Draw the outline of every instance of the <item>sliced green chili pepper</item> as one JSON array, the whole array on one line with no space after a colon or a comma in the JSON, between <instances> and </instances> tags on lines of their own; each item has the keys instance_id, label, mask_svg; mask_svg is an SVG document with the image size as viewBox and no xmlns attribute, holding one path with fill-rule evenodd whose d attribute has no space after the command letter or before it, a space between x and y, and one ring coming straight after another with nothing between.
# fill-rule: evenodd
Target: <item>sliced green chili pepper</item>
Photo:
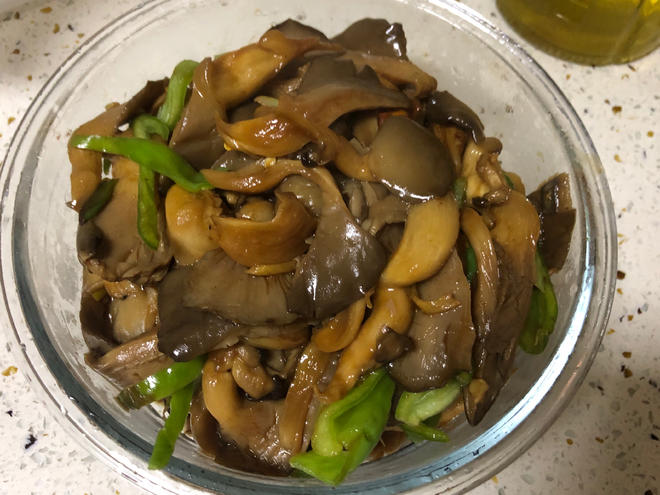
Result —
<instances>
[{"instance_id":1,"label":"sliced green chili pepper","mask_svg":"<svg viewBox=\"0 0 660 495\"><path fill-rule=\"evenodd\" d=\"M156 203L155 174L152 170L140 165L139 170L137 213L137 225L139 234L147 246L155 250L158 248L160 238L158 230L158 208Z\"/></svg>"},{"instance_id":2,"label":"sliced green chili pepper","mask_svg":"<svg viewBox=\"0 0 660 495\"><path fill-rule=\"evenodd\" d=\"M95 190L82 207L79 214L79 221L81 225L93 218L100 213L112 197L114 189L118 180L116 179L104 179L99 184Z\"/></svg>"},{"instance_id":3,"label":"sliced green chili pepper","mask_svg":"<svg viewBox=\"0 0 660 495\"><path fill-rule=\"evenodd\" d=\"M504 175L503 173L506 182L508 186L512 189L515 189L515 186L512 180L509 175L505 173Z\"/></svg>"},{"instance_id":4,"label":"sliced green chili pepper","mask_svg":"<svg viewBox=\"0 0 660 495\"><path fill-rule=\"evenodd\" d=\"M437 428L431 426L421 422L419 425L415 426L403 424L401 426L403 430L413 442L418 443L424 440L442 442L449 442L449 437L445 432Z\"/></svg>"},{"instance_id":5,"label":"sliced green chili pepper","mask_svg":"<svg viewBox=\"0 0 660 495\"><path fill-rule=\"evenodd\" d=\"M162 469L167 465L173 453L176 441L184 427L186 419L190 409L195 385L193 382L183 388L178 390L172 394L169 404L169 415L165 421L163 427L159 432L148 465L149 469Z\"/></svg>"},{"instance_id":6,"label":"sliced green chili pepper","mask_svg":"<svg viewBox=\"0 0 660 495\"><path fill-rule=\"evenodd\" d=\"M459 208L463 206L465 201L466 191L467 185L467 181L465 177L459 177L454 181L453 186L453 192L454 196Z\"/></svg>"},{"instance_id":7,"label":"sliced green chili pepper","mask_svg":"<svg viewBox=\"0 0 660 495\"><path fill-rule=\"evenodd\" d=\"M171 179L180 186L191 193L212 188L201 173L197 171L180 156L166 145L154 141L137 138L92 136L78 136L71 137L70 144L77 148L121 155Z\"/></svg>"},{"instance_id":8,"label":"sliced green chili pepper","mask_svg":"<svg viewBox=\"0 0 660 495\"><path fill-rule=\"evenodd\" d=\"M322 410L316 423L312 439L312 451L294 455L290 460L291 466L332 485L337 485L366 458L378 442L388 420L395 384L382 368L368 375L366 379L355 387L342 399L327 406Z\"/></svg>"},{"instance_id":9,"label":"sliced green chili pepper","mask_svg":"<svg viewBox=\"0 0 660 495\"><path fill-rule=\"evenodd\" d=\"M465 372L461 372L454 378L448 381L446 385L440 388L418 393L404 392L400 398L395 411L395 418L408 426L418 427L425 420L441 412L454 402L460 393L462 387L469 384L471 377L470 373Z\"/></svg>"},{"instance_id":10,"label":"sliced green chili pepper","mask_svg":"<svg viewBox=\"0 0 660 495\"><path fill-rule=\"evenodd\" d=\"M174 363L169 367L160 371L155 374L150 376L138 383L121 391L117 398L118 402L126 409L137 409L154 401L164 399L192 382L198 378L200 374L205 361L205 356L200 356L190 361Z\"/></svg>"},{"instance_id":11,"label":"sliced green chili pepper","mask_svg":"<svg viewBox=\"0 0 660 495\"><path fill-rule=\"evenodd\" d=\"M151 135L155 134L161 137L165 141L167 141L169 137L169 129L166 124L157 117L147 114L142 114L134 119L132 123L133 131L135 137L145 139L149 139Z\"/></svg>"},{"instance_id":12,"label":"sliced green chili pepper","mask_svg":"<svg viewBox=\"0 0 660 495\"><path fill-rule=\"evenodd\" d=\"M144 166L139 165L138 199L137 206L138 210L137 219L138 232L146 245L155 250L158 248L160 238L158 230L158 209L156 201L155 178L155 173L151 170ZM132 126L135 137L143 139L149 139L152 134L158 135L166 141L169 136L169 129L166 124L154 116L146 114L142 114L133 120Z\"/></svg>"},{"instance_id":13,"label":"sliced green chili pepper","mask_svg":"<svg viewBox=\"0 0 660 495\"><path fill-rule=\"evenodd\" d=\"M173 130L179 119L184 106L187 88L192 79L194 71L198 64L197 62L190 60L184 60L178 64L174 69L168 85L165 101L158 111L157 115L158 119L166 124L170 131Z\"/></svg>"},{"instance_id":14,"label":"sliced green chili pepper","mask_svg":"<svg viewBox=\"0 0 660 495\"><path fill-rule=\"evenodd\" d=\"M530 307L519 340L519 344L524 351L533 354L540 354L545 348L549 339L549 335L553 332L558 314L558 308L557 301L549 275L538 249L535 256L535 261L537 277L532 292Z\"/></svg>"},{"instance_id":15,"label":"sliced green chili pepper","mask_svg":"<svg viewBox=\"0 0 660 495\"><path fill-rule=\"evenodd\" d=\"M467 280L471 285L477 272L477 266L476 255L473 248L470 243L466 240L465 259L465 263L464 272Z\"/></svg>"}]
</instances>

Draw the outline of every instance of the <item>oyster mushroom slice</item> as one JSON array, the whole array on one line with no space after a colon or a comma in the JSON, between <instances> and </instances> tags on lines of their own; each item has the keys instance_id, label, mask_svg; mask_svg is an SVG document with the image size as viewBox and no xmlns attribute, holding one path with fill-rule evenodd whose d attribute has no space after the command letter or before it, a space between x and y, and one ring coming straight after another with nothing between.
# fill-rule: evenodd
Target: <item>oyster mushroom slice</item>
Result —
<instances>
[{"instance_id":1,"label":"oyster mushroom slice","mask_svg":"<svg viewBox=\"0 0 660 495\"><path fill-rule=\"evenodd\" d=\"M364 110L376 108L409 108L410 100L401 92L383 87L370 69L357 73L351 65L350 71L346 69L348 62L343 63L333 58L321 57L317 64L329 64L331 68L324 66L314 71L314 61L307 72L317 76L307 84L304 78L300 86L304 91L294 97L283 95L280 99L272 114L259 116L254 119L230 124L219 118L216 123L218 131L228 143L240 150L264 156L280 156L292 153L298 150L305 144L316 137L342 115L358 110ZM317 80L322 77L316 73L327 71L331 74L336 71L333 77L329 76L325 78L324 84Z\"/></svg>"},{"instance_id":2,"label":"oyster mushroom slice","mask_svg":"<svg viewBox=\"0 0 660 495\"><path fill-rule=\"evenodd\" d=\"M354 50L366 53L370 55L385 56L399 58L407 60L406 50L407 48L407 41L401 23L390 23L384 19L378 19L364 18L352 24L341 33L333 38L333 41L349 50Z\"/></svg>"},{"instance_id":3,"label":"oyster mushroom slice","mask_svg":"<svg viewBox=\"0 0 660 495\"><path fill-rule=\"evenodd\" d=\"M439 92L435 91L430 96L426 102L426 117L430 122L442 125L450 124L460 128L472 134L473 140L477 143L481 143L484 139L484 128L483 124L476 113L467 105L447 91Z\"/></svg>"},{"instance_id":4,"label":"oyster mushroom slice","mask_svg":"<svg viewBox=\"0 0 660 495\"><path fill-rule=\"evenodd\" d=\"M218 245L235 261L246 266L281 263L286 262L305 252L307 245L305 241L314 231L316 221L306 208L293 194L276 192L278 202L275 216L269 221L264 222L228 217L214 217L212 221L215 227L214 234L217 238Z\"/></svg>"},{"instance_id":5,"label":"oyster mushroom slice","mask_svg":"<svg viewBox=\"0 0 660 495\"><path fill-rule=\"evenodd\" d=\"M158 224L160 242L156 250L150 249L142 240L137 229L138 164L124 158L117 158L113 165L113 175L118 180L111 199L97 216L79 227L77 238L78 257L81 263L91 272L108 281L128 279L137 283L145 283L152 280L160 280L164 274L172 256L168 238L165 234L165 221L162 209L159 209Z\"/></svg>"},{"instance_id":6,"label":"oyster mushroom slice","mask_svg":"<svg viewBox=\"0 0 660 495\"><path fill-rule=\"evenodd\" d=\"M311 319L320 320L336 314L361 297L375 285L386 262L387 257L384 249L377 239L366 232L359 226L348 210L332 177L326 169L314 169L309 172L323 191L323 207L315 235L306 254L301 258L287 294L288 306L291 311Z\"/></svg>"},{"instance_id":7,"label":"oyster mushroom slice","mask_svg":"<svg viewBox=\"0 0 660 495\"><path fill-rule=\"evenodd\" d=\"M247 274L245 268L231 259L224 251L218 249L207 253L190 269L182 299L184 305L191 308L197 308L212 312L223 318L245 325L286 325L295 321L298 316L288 311L285 293L292 279L289 275L255 276Z\"/></svg>"},{"instance_id":8,"label":"oyster mushroom slice","mask_svg":"<svg viewBox=\"0 0 660 495\"><path fill-rule=\"evenodd\" d=\"M203 191L196 193L191 193L174 184L168 191L165 201L165 214L169 237L175 258L180 265L190 265L202 257L205 253L218 247L218 243L212 234L212 218L221 216L222 210L222 200L210 191Z\"/></svg>"},{"instance_id":9,"label":"oyster mushroom slice","mask_svg":"<svg viewBox=\"0 0 660 495\"><path fill-rule=\"evenodd\" d=\"M473 361L475 369L475 377L484 379L489 386L483 400L473 409L469 409L468 420L473 424L479 422L495 399L510 374L519 335L522 330L529 307L535 275L534 257L540 230L540 222L535 208L522 194L512 190L507 202L489 209L496 226L491 231L497 256L499 276L499 285L497 297L497 306L493 319L487 323L489 330L485 332L477 330L478 336L473 352Z\"/></svg>"},{"instance_id":10,"label":"oyster mushroom slice","mask_svg":"<svg viewBox=\"0 0 660 495\"><path fill-rule=\"evenodd\" d=\"M369 162L372 173L394 193L407 199L417 200L443 196L450 190L455 175L453 162L446 147L432 133L409 118L391 115L381 126L371 146Z\"/></svg>"},{"instance_id":11,"label":"oyster mushroom slice","mask_svg":"<svg viewBox=\"0 0 660 495\"><path fill-rule=\"evenodd\" d=\"M241 397L231 371L233 363L224 356L222 356L232 350L213 353L206 362L202 372L202 389L205 406L218 423L221 436L225 439L233 442L243 451L249 452L259 460L283 470L287 470L290 453L281 447L279 439L279 422L283 401L249 401Z\"/></svg>"},{"instance_id":12,"label":"oyster mushroom slice","mask_svg":"<svg viewBox=\"0 0 660 495\"><path fill-rule=\"evenodd\" d=\"M489 330L489 324L495 314L499 281L498 261L490 232L478 213L471 208L464 208L461 213L461 229L467 237L475 253L477 264L476 281L472 303L474 320L479 338L484 338Z\"/></svg>"},{"instance_id":13,"label":"oyster mushroom slice","mask_svg":"<svg viewBox=\"0 0 660 495\"><path fill-rule=\"evenodd\" d=\"M159 351L156 332L149 332L116 347L101 356L96 356L90 353L85 356L86 362L95 369L115 382L122 387L130 386L159 371L169 366L172 362L171 358Z\"/></svg>"},{"instance_id":14,"label":"oyster mushroom slice","mask_svg":"<svg viewBox=\"0 0 660 495\"><path fill-rule=\"evenodd\" d=\"M341 399L357 382L364 373L378 366L375 356L379 341L389 330L401 334L406 334L412 319L413 313L412 304L405 289L397 288L390 288L380 285L376 289L373 311L361 327L356 337L347 348L343 350L335 373L324 393L325 401L329 403Z\"/></svg>"},{"instance_id":15,"label":"oyster mushroom slice","mask_svg":"<svg viewBox=\"0 0 660 495\"><path fill-rule=\"evenodd\" d=\"M158 307L161 324L158 333L158 347L160 351L177 361L188 361L217 347L224 341L228 346L238 342L238 325L216 314L201 308L186 306L184 300L184 294L193 290L190 282L190 278L193 268L189 267L182 267L170 271L160 284L158 296Z\"/></svg>"},{"instance_id":16,"label":"oyster mushroom slice","mask_svg":"<svg viewBox=\"0 0 660 495\"><path fill-rule=\"evenodd\" d=\"M457 238L459 229L459 211L453 196L449 194L443 197L430 200L412 207L407 218L402 239L382 274L381 281L384 285L404 287L429 278L441 268L451 254Z\"/></svg>"},{"instance_id":17,"label":"oyster mushroom slice","mask_svg":"<svg viewBox=\"0 0 660 495\"><path fill-rule=\"evenodd\" d=\"M418 285L419 295L425 299L434 299L449 293L460 302L459 306L441 313L427 314L420 310L416 310L407 335L413 342L413 348L390 365L390 375L408 391L416 392L441 387L459 371L472 370L472 350L475 338L475 332L471 316L470 287L465 277L460 259L454 250L442 269L434 276Z\"/></svg>"}]
</instances>

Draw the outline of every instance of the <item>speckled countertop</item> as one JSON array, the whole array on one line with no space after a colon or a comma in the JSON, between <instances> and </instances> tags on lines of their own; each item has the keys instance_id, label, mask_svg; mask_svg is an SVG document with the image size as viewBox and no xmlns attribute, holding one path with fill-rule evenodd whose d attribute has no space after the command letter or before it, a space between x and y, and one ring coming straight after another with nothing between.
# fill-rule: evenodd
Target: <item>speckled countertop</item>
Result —
<instances>
[{"instance_id":1,"label":"speckled countertop","mask_svg":"<svg viewBox=\"0 0 660 495\"><path fill-rule=\"evenodd\" d=\"M657 199L660 192L660 51L628 65L594 68L562 62L524 44L561 88L584 121L603 162L612 191L619 235L619 277L611 318L599 353L579 392L560 417L538 442L511 465L471 493L478 494L558 494L563 493L660 495L660 342L657 319L660 301L660 209ZM64 431L30 390L4 333L0 333L0 429L3 447L0 451L0 494L143 494L141 490L116 474L65 435ZM0 158L4 154L20 119L42 84L76 46L113 18L137 5L139 0L118 0L103 3L90 0L64 0L49 2L0 1ZM464 0L505 31L512 32L497 13L492 0Z\"/></svg>"}]
</instances>

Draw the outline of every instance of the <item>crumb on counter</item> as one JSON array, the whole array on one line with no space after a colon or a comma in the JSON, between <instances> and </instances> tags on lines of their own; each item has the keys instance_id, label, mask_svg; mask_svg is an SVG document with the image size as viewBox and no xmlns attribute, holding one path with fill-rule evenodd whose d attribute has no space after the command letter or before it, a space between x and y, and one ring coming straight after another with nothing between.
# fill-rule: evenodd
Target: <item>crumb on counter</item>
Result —
<instances>
[{"instance_id":1,"label":"crumb on counter","mask_svg":"<svg viewBox=\"0 0 660 495\"><path fill-rule=\"evenodd\" d=\"M626 273L620 270L617 270L617 278L618 280L622 280L625 279L626 275Z\"/></svg>"},{"instance_id":2,"label":"crumb on counter","mask_svg":"<svg viewBox=\"0 0 660 495\"><path fill-rule=\"evenodd\" d=\"M12 366L7 367L2 373L3 376L7 376L14 375L18 370L16 366L10 365Z\"/></svg>"},{"instance_id":3,"label":"crumb on counter","mask_svg":"<svg viewBox=\"0 0 660 495\"><path fill-rule=\"evenodd\" d=\"M623 162L622 161L620 156L618 155L620 154L615 154L614 156L614 160L619 163Z\"/></svg>"},{"instance_id":4,"label":"crumb on counter","mask_svg":"<svg viewBox=\"0 0 660 495\"><path fill-rule=\"evenodd\" d=\"M632 353L629 351L625 351L623 352L622 353L623 357L629 359L631 357Z\"/></svg>"},{"instance_id":5,"label":"crumb on counter","mask_svg":"<svg viewBox=\"0 0 660 495\"><path fill-rule=\"evenodd\" d=\"M53 9L49 6L47 6L40 9L40 12L46 14L51 13Z\"/></svg>"},{"instance_id":6,"label":"crumb on counter","mask_svg":"<svg viewBox=\"0 0 660 495\"><path fill-rule=\"evenodd\" d=\"M622 107L618 105L616 105L612 107L612 110L615 115L616 114L620 113L622 111Z\"/></svg>"}]
</instances>

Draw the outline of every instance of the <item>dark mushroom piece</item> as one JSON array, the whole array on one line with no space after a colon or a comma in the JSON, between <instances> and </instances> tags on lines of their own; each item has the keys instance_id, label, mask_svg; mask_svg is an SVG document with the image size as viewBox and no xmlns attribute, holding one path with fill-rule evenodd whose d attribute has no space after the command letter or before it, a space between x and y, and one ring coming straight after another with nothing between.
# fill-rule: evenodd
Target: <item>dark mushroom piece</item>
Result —
<instances>
[{"instance_id":1,"label":"dark mushroom piece","mask_svg":"<svg viewBox=\"0 0 660 495\"><path fill-rule=\"evenodd\" d=\"M395 194L409 200L422 200L445 195L451 187L455 174L453 162L446 147L432 133L409 118L397 116L392 116L385 120L371 146L369 161L371 172Z\"/></svg>"},{"instance_id":2,"label":"dark mushroom piece","mask_svg":"<svg viewBox=\"0 0 660 495\"><path fill-rule=\"evenodd\" d=\"M108 306L110 298L105 294L99 299L88 293L83 293L81 299L81 303L79 315L83 337L87 346L93 353L100 354L105 354L114 348L119 343L113 338L112 323L109 316Z\"/></svg>"},{"instance_id":3,"label":"dark mushroom piece","mask_svg":"<svg viewBox=\"0 0 660 495\"><path fill-rule=\"evenodd\" d=\"M459 306L444 312L433 314L427 314L420 309L416 310L407 335L413 341L412 349L391 363L389 372L392 377L408 391L415 392L441 387L458 372L472 369L472 350L475 339L475 331L472 321L470 287L465 277L459 256L454 250L440 272L427 281L418 284L418 290L422 300L434 300L450 293L459 302Z\"/></svg>"},{"instance_id":4,"label":"dark mushroom piece","mask_svg":"<svg viewBox=\"0 0 660 495\"><path fill-rule=\"evenodd\" d=\"M320 31L312 27L290 18L272 27L272 29L280 31L289 39L302 39L317 38L328 41L328 38Z\"/></svg>"},{"instance_id":5,"label":"dark mushroom piece","mask_svg":"<svg viewBox=\"0 0 660 495\"><path fill-rule=\"evenodd\" d=\"M512 191L507 203L489 208L489 212L496 223L491 232L496 253L499 276L497 298L497 305L491 320L486 322L487 328L475 318L477 325L477 339L473 351L474 377L484 379L489 385L482 401L475 404L468 397L465 403L474 407L466 407L466 414L471 424L477 424L489 409L510 374L519 336L522 330L529 307L536 272L534 258L540 227L538 215L532 204L520 192Z\"/></svg>"},{"instance_id":6,"label":"dark mushroom piece","mask_svg":"<svg viewBox=\"0 0 660 495\"><path fill-rule=\"evenodd\" d=\"M157 332L149 332L118 346L102 355L93 352L86 354L85 359L88 364L102 374L115 382L122 388L131 386L165 368L172 363L172 359L159 350Z\"/></svg>"},{"instance_id":7,"label":"dark mushroom piece","mask_svg":"<svg viewBox=\"0 0 660 495\"><path fill-rule=\"evenodd\" d=\"M353 23L340 34L334 37L333 41L350 50L360 51L371 55L392 57L407 60L407 42L403 28L400 23L390 23L384 19L376 19L366 18Z\"/></svg>"},{"instance_id":8,"label":"dark mushroom piece","mask_svg":"<svg viewBox=\"0 0 660 495\"><path fill-rule=\"evenodd\" d=\"M191 308L198 308L210 311L226 319L245 325L286 325L295 321L298 317L287 309L287 299L285 295L292 280L289 275L255 276L247 274L245 268L234 261L220 249L206 253L191 269L182 287L184 306ZM252 304L258 300L258 304Z\"/></svg>"},{"instance_id":9,"label":"dark mushroom piece","mask_svg":"<svg viewBox=\"0 0 660 495\"><path fill-rule=\"evenodd\" d=\"M184 294L193 289L190 285L191 267L181 267L170 271L160 284L158 292L158 306L161 323L158 333L158 346L159 350L176 361L188 361L213 349L222 345L227 346L235 344L239 338L239 325L212 312L197 307L184 305Z\"/></svg>"},{"instance_id":10,"label":"dark mushroom piece","mask_svg":"<svg viewBox=\"0 0 660 495\"><path fill-rule=\"evenodd\" d=\"M539 213L541 224L541 234L539 240L539 250L548 270L552 273L561 269L567 257L576 217L576 212L572 205L569 177L564 173L548 180L532 193L527 196Z\"/></svg>"},{"instance_id":11,"label":"dark mushroom piece","mask_svg":"<svg viewBox=\"0 0 660 495\"><path fill-rule=\"evenodd\" d=\"M319 185L323 191L323 207L316 231L308 251L301 259L287 293L288 306L290 311L315 320L321 320L337 313L364 295L375 286L379 276L387 261L385 251L376 238L364 231L357 223L348 210L334 181L327 171L318 169L315 174L322 177Z\"/></svg>"},{"instance_id":12,"label":"dark mushroom piece","mask_svg":"<svg viewBox=\"0 0 660 495\"><path fill-rule=\"evenodd\" d=\"M437 92L436 90L428 99L425 104L426 113L426 117L429 122L445 125L451 124L464 130L471 133L473 138L476 143L481 143L484 139L484 126L477 114L467 105L447 91Z\"/></svg>"}]
</instances>

